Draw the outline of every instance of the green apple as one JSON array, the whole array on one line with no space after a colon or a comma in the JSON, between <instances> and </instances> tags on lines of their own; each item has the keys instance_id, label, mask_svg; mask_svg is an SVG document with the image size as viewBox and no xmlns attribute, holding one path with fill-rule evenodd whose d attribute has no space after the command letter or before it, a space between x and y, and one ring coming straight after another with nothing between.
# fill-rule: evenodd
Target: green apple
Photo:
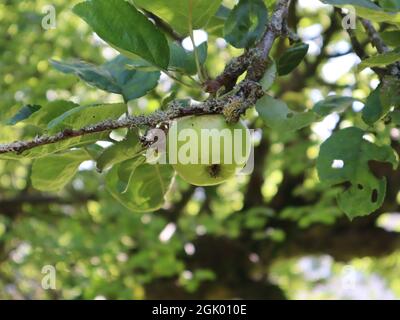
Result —
<instances>
[{"instance_id":1,"label":"green apple","mask_svg":"<svg viewBox=\"0 0 400 320\"><path fill-rule=\"evenodd\" d=\"M246 164L250 154L251 145L250 132L246 126L242 121L235 123L227 123L223 115L202 115L200 116L189 116L180 118L172 122L169 129L167 141L167 156L169 161L180 176L189 183L198 186L207 186L219 184L234 176L237 170L243 168Z\"/></svg>"}]
</instances>

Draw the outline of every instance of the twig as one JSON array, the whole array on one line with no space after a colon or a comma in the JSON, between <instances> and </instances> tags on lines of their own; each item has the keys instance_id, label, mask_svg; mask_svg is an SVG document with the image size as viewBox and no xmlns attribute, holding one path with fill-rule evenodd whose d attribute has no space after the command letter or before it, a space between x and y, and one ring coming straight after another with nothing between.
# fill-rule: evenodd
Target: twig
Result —
<instances>
[{"instance_id":1,"label":"twig","mask_svg":"<svg viewBox=\"0 0 400 320\"><path fill-rule=\"evenodd\" d=\"M346 30L349 36L352 47L357 56L362 60L368 58L368 56L365 51L363 45L359 42L353 29L349 28L346 29ZM382 79L383 78L385 74L385 70L375 67L370 68ZM335 12L339 14L343 19L344 15L339 8L334 8Z\"/></svg>"},{"instance_id":2,"label":"twig","mask_svg":"<svg viewBox=\"0 0 400 320\"><path fill-rule=\"evenodd\" d=\"M384 42L377 31L369 20L362 18L361 17L361 22L367 32L372 44L377 50L379 54L385 53L389 51L389 48ZM395 63L387 67L387 71L388 70L390 74L400 77L400 63Z\"/></svg>"},{"instance_id":3,"label":"twig","mask_svg":"<svg viewBox=\"0 0 400 320\"><path fill-rule=\"evenodd\" d=\"M238 86L237 92L233 95L229 95L220 99L209 99L202 103L183 107L179 102L174 101L170 103L167 111L157 111L149 115L132 116L117 120L108 120L78 129L66 129L54 135L47 136L47 135L36 137L35 139L27 141L18 141L13 143L0 145L0 154L12 152L20 153L33 148L58 142L69 139L74 137L83 136L99 132L110 131L121 128L130 128L143 126L154 127L161 123L181 117L190 115L213 114L224 114L228 121L234 121L249 108L253 106L256 102L263 94L261 87L258 83L249 81L242 81ZM231 110L229 107L233 105L241 106L237 110Z\"/></svg>"},{"instance_id":4,"label":"twig","mask_svg":"<svg viewBox=\"0 0 400 320\"><path fill-rule=\"evenodd\" d=\"M262 50L261 54L264 59L268 58L269 51L271 50L274 40L282 34L288 30L284 25L284 21L285 21L288 14L288 9L290 4L290 0L278 0L277 5L276 3L276 8L273 14L262 39L257 47Z\"/></svg>"},{"instance_id":5,"label":"twig","mask_svg":"<svg viewBox=\"0 0 400 320\"><path fill-rule=\"evenodd\" d=\"M369 20L362 18L360 20L364 27L367 32L372 44L376 48L379 53L384 53L388 51L389 51L389 49L383 41L379 35L377 31Z\"/></svg>"},{"instance_id":6,"label":"twig","mask_svg":"<svg viewBox=\"0 0 400 320\"><path fill-rule=\"evenodd\" d=\"M290 0L278 0L275 10L266 28L266 30L262 38L256 47L246 51L241 55L231 60L227 65L222 73L214 79L205 82L205 91L213 94L217 92L221 87L225 87L226 92L230 91L234 86L238 78L247 70L249 73L247 78L256 82L264 72L267 66L269 50L271 50L274 40L282 34L286 35L288 28L283 24L288 14L288 8L290 4Z\"/></svg>"}]
</instances>

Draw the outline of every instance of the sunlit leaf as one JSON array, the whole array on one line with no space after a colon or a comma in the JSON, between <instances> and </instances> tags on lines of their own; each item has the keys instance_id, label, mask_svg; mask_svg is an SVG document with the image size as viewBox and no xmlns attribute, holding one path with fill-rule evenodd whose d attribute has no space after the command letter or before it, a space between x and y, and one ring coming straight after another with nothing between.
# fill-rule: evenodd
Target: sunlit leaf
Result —
<instances>
[{"instance_id":1,"label":"sunlit leaf","mask_svg":"<svg viewBox=\"0 0 400 320\"><path fill-rule=\"evenodd\" d=\"M10 119L5 123L9 125L14 125L21 121L22 121L28 118L33 114L39 110L40 110L41 106L37 105L28 105L24 106Z\"/></svg>"},{"instance_id":2,"label":"sunlit leaf","mask_svg":"<svg viewBox=\"0 0 400 320\"><path fill-rule=\"evenodd\" d=\"M72 129L76 129L103 121L104 120L114 119L115 120L119 118L126 110L126 105L121 103L114 104L104 104L96 105L80 106L69 110L58 117L54 119L48 124L48 128L53 132L62 129L68 128Z\"/></svg>"},{"instance_id":3,"label":"sunlit leaf","mask_svg":"<svg viewBox=\"0 0 400 320\"><path fill-rule=\"evenodd\" d=\"M276 78L277 74L277 67L275 62L272 62L267 69L264 74L261 80L260 79L260 84L261 84L264 91L267 91L273 84Z\"/></svg>"},{"instance_id":4,"label":"sunlit leaf","mask_svg":"<svg viewBox=\"0 0 400 320\"><path fill-rule=\"evenodd\" d=\"M360 69L363 69L367 67L381 67L392 64L398 61L400 61L400 48L397 48L397 49L380 54L378 54L363 60L362 61L359 66Z\"/></svg>"},{"instance_id":5,"label":"sunlit leaf","mask_svg":"<svg viewBox=\"0 0 400 320\"><path fill-rule=\"evenodd\" d=\"M283 101L275 99L267 95L266 95L257 101L256 110L267 126L277 130L292 131L297 130L310 124L318 119L318 117L315 113L311 112L296 112L289 109L287 105Z\"/></svg>"},{"instance_id":6,"label":"sunlit leaf","mask_svg":"<svg viewBox=\"0 0 400 320\"><path fill-rule=\"evenodd\" d=\"M141 13L133 6L127 2L119 0L91 0L76 5L73 10L76 14L86 21L100 37L128 57L133 58L137 55L148 61L154 65L164 69L168 67L169 57L168 44L164 34L160 31Z\"/></svg>"},{"instance_id":7,"label":"sunlit leaf","mask_svg":"<svg viewBox=\"0 0 400 320\"><path fill-rule=\"evenodd\" d=\"M200 29L206 26L210 19L217 11L222 1L223 0L171 0L167 1L163 0L130 0L130 2L141 8L148 10L164 20L170 25L179 33L185 35L189 35L189 26L190 20L194 30L195 29ZM192 12L189 11L191 7Z\"/></svg>"},{"instance_id":8,"label":"sunlit leaf","mask_svg":"<svg viewBox=\"0 0 400 320\"><path fill-rule=\"evenodd\" d=\"M33 163L31 179L33 187L42 191L56 191L61 189L73 178L82 162L91 158L88 152L82 149L75 150L64 153L55 154L36 159Z\"/></svg>"},{"instance_id":9,"label":"sunlit leaf","mask_svg":"<svg viewBox=\"0 0 400 320\"><path fill-rule=\"evenodd\" d=\"M139 138L136 132L130 129L125 139L112 145L104 150L97 159L97 166L98 170L102 171L113 165L124 161L139 155L143 148L140 143Z\"/></svg>"},{"instance_id":10,"label":"sunlit leaf","mask_svg":"<svg viewBox=\"0 0 400 320\"><path fill-rule=\"evenodd\" d=\"M165 195L169 189L174 172L171 166L167 165L151 164L144 163L140 164L137 159L132 159L115 165L108 173L106 177L106 186L110 193L119 201L128 208L134 211L153 211L159 209L164 203L164 199Z\"/></svg>"}]
</instances>

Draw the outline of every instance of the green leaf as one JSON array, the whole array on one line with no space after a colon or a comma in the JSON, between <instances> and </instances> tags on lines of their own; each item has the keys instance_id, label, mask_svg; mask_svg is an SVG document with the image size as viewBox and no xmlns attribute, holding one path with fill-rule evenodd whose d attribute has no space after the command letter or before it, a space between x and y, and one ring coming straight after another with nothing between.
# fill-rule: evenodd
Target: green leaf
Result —
<instances>
[{"instance_id":1,"label":"green leaf","mask_svg":"<svg viewBox=\"0 0 400 320\"><path fill-rule=\"evenodd\" d=\"M278 64L278 73L280 76L287 75L299 65L306 55L308 51L309 45L304 43L296 43L296 44L286 50L283 54L278 61L277 66Z\"/></svg>"},{"instance_id":2,"label":"green leaf","mask_svg":"<svg viewBox=\"0 0 400 320\"><path fill-rule=\"evenodd\" d=\"M183 35L189 35L189 27L190 19L194 30L195 29L201 29L205 27L209 21L211 17L213 17L217 11L222 1L223 0L167 0L169 1L161 0L129 0L137 6L153 13L168 23L174 30ZM190 14L190 7L192 8L192 12Z\"/></svg>"},{"instance_id":3,"label":"green leaf","mask_svg":"<svg viewBox=\"0 0 400 320\"><path fill-rule=\"evenodd\" d=\"M95 32L104 40L123 54L130 58L135 58L136 54L154 65L164 69L168 68L169 56L168 43L164 34L160 31L141 13L133 6L127 2L119 0L91 0L79 4L74 7L73 11L90 25Z\"/></svg>"},{"instance_id":4,"label":"green leaf","mask_svg":"<svg viewBox=\"0 0 400 320\"><path fill-rule=\"evenodd\" d=\"M37 105L28 105L24 106L10 119L5 123L8 125L14 125L28 118L33 114L39 110L40 110L41 106Z\"/></svg>"},{"instance_id":5,"label":"green leaf","mask_svg":"<svg viewBox=\"0 0 400 320\"><path fill-rule=\"evenodd\" d=\"M132 70L127 67L129 64L134 63L134 59L129 59L121 55L120 55L104 65L104 68L109 71L119 88L121 93L126 101L132 100L143 96L147 94L150 90L154 89L157 85L160 77L160 72L156 71L150 72L141 71L137 70Z\"/></svg>"},{"instance_id":6,"label":"green leaf","mask_svg":"<svg viewBox=\"0 0 400 320\"><path fill-rule=\"evenodd\" d=\"M60 100L56 100L48 103L49 104L44 105L36 112L24 121L24 123L30 124L44 129L47 128L48 123L54 119L58 117L64 113L74 108L79 107L79 105L69 101Z\"/></svg>"},{"instance_id":7,"label":"green leaf","mask_svg":"<svg viewBox=\"0 0 400 320\"><path fill-rule=\"evenodd\" d=\"M140 143L137 133L134 131L129 131L125 139L112 145L104 150L100 155L97 160L97 167L100 172L112 166L113 165L135 157L139 155L143 150L143 148Z\"/></svg>"},{"instance_id":8,"label":"green leaf","mask_svg":"<svg viewBox=\"0 0 400 320\"><path fill-rule=\"evenodd\" d=\"M383 107L385 113L392 107L400 107L400 79L394 76L388 76L386 75L382 80L381 85L380 96Z\"/></svg>"},{"instance_id":9,"label":"green leaf","mask_svg":"<svg viewBox=\"0 0 400 320\"><path fill-rule=\"evenodd\" d=\"M141 97L154 88L157 84L160 76L160 72L145 72L127 68L129 64L135 63L132 60L120 55L101 66L97 66L92 64L81 61L60 62L51 60L51 64L58 70L65 73L73 73L81 79L89 84L106 91L122 95L126 101Z\"/></svg>"},{"instance_id":10,"label":"green leaf","mask_svg":"<svg viewBox=\"0 0 400 320\"><path fill-rule=\"evenodd\" d=\"M330 95L332 96L328 96L325 100L322 100L316 103L313 108L313 111L317 113L318 115L323 116L329 115L331 113L335 112L339 113L344 111L348 108L352 106L353 102L357 100L351 97L344 96Z\"/></svg>"},{"instance_id":11,"label":"green leaf","mask_svg":"<svg viewBox=\"0 0 400 320\"><path fill-rule=\"evenodd\" d=\"M379 5L384 8L387 9L395 11L397 11L397 9L400 9L400 0L379 0Z\"/></svg>"},{"instance_id":12,"label":"green leaf","mask_svg":"<svg viewBox=\"0 0 400 320\"><path fill-rule=\"evenodd\" d=\"M224 27L226 21L231 11L230 9L222 5L218 8L218 10L214 16L210 18L210 20L205 29L206 30L208 34L218 37L223 37Z\"/></svg>"},{"instance_id":13,"label":"green leaf","mask_svg":"<svg viewBox=\"0 0 400 320\"><path fill-rule=\"evenodd\" d=\"M372 125L386 115L390 111L390 106L382 104L381 94L381 90L382 86L380 85L374 90L370 94L367 99L364 107L362 111L362 118L365 123L369 125Z\"/></svg>"},{"instance_id":14,"label":"green leaf","mask_svg":"<svg viewBox=\"0 0 400 320\"><path fill-rule=\"evenodd\" d=\"M177 44L172 42L170 45L170 59L169 68L173 71L179 71L191 75L196 74L197 70L196 65L194 54L194 51L187 51L181 46ZM199 61L202 66L204 64L207 57L207 49L208 47L207 42L204 42L197 47L199 57Z\"/></svg>"},{"instance_id":15,"label":"green leaf","mask_svg":"<svg viewBox=\"0 0 400 320\"><path fill-rule=\"evenodd\" d=\"M396 12L392 12L389 10L385 10L380 7L371 1L367 0L322 0L323 2L339 7L345 7L350 5L354 7L357 15L358 16L371 20L375 22L385 22L393 24L400 24L400 13Z\"/></svg>"},{"instance_id":16,"label":"green leaf","mask_svg":"<svg viewBox=\"0 0 400 320\"><path fill-rule=\"evenodd\" d=\"M91 158L89 154L83 149L74 150L64 153L55 154L37 159L33 162L31 180L34 188L43 191L57 191L63 188L74 176L78 170L79 166L82 162Z\"/></svg>"},{"instance_id":17,"label":"green leaf","mask_svg":"<svg viewBox=\"0 0 400 320\"><path fill-rule=\"evenodd\" d=\"M362 7L367 8L374 10L381 10L381 8L377 5L369 0L322 0L322 2L326 2L325 3L337 6L350 5Z\"/></svg>"},{"instance_id":18,"label":"green leaf","mask_svg":"<svg viewBox=\"0 0 400 320\"><path fill-rule=\"evenodd\" d=\"M266 70L261 80L260 81L261 86L265 93L271 86L272 86L276 78L277 74L277 67L275 62L272 62Z\"/></svg>"},{"instance_id":19,"label":"green leaf","mask_svg":"<svg viewBox=\"0 0 400 320\"><path fill-rule=\"evenodd\" d=\"M365 68L368 67L380 67L384 66L389 65L398 61L400 61L400 48L398 48L391 51L373 56L366 59L361 62L359 66L360 70Z\"/></svg>"},{"instance_id":20,"label":"green leaf","mask_svg":"<svg viewBox=\"0 0 400 320\"><path fill-rule=\"evenodd\" d=\"M400 46L400 30L391 30L389 31L385 31L381 33L380 32L380 36L382 37L382 39L387 45L396 47Z\"/></svg>"},{"instance_id":21,"label":"green leaf","mask_svg":"<svg viewBox=\"0 0 400 320\"><path fill-rule=\"evenodd\" d=\"M247 48L254 44L262 35L265 29L268 18L268 11L263 1L261 0L240 0L238 4L231 11L224 25L224 38L232 45L237 48Z\"/></svg>"},{"instance_id":22,"label":"green leaf","mask_svg":"<svg viewBox=\"0 0 400 320\"><path fill-rule=\"evenodd\" d=\"M398 164L398 156L390 146L378 146L368 141L363 138L365 132L358 128L350 127L336 132L321 145L317 165L318 174L321 181L330 185L334 185L342 183L350 183L351 185L348 189L339 194L337 198L339 206L347 215L351 220L355 217L367 215L376 210L382 205L385 196L386 188L386 178L379 179L371 173L368 163L371 161L378 161L391 163L395 169ZM340 165L336 165L339 161Z\"/></svg>"},{"instance_id":23,"label":"green leaf","mask_svg":"<svg viewBox=\"0 0 400 320\"><path fill-rule=\"evenodd\" d=\"M393 124L397 125L395 126L400 126L400 110L395 110L388 114L388 115L390 118Z\"/></svg>"},{"instance_id":24,"label":"green leaf","mask_svg":"<svg viewBox=\"0 0 400 320\"><path fill-rule=\"evenodd\" d=\"M118 201L131 210L140 212L153 211L161 208L164 203L164 198L170 186L174 172L171 166L167 165L140 163L138 159L131 159L115 165L108 173L106 177L106 186L109 191Z\"/></svg>"},{"instance_id":25,"label":"green leaf","mask_svg":"<svg viewBox=\"0 0 400 320\"><path fill-rule=\"evenodd\" d=\"M104 104L96 105L80 106L69 110L58 117L52 120L48 125L48 129L51 129L51 132L55 132L67 128L74 129L78 129L82 127L97 123L106 120L112 119L117 120L126 110L126 105L121 103L117 103L115 104Z\"/></svg>"},{"instance_id":26,"label":"green leaf","mask_svg":"<svg viewBox=\"0 0 400 320\"><path fill-rule=\"evenodd\" d=\"M54 60L50 60L51 65L57 70L66 74L74 74L87 83L102 90L114 93L120 93L120 89L115 81L109 71L104 68L83 61L75 60L71 60L67 62L63 62Z\"/></svg>"},{"instance_id":27,"label":"green leaf","mask_svg":"<svg viewBox=\"0 0 400 320\"><path fill-rule=\"evenodd\" d=\"M267 95L258 100L256 107L257 112L264 121L266 125L276 130L292 131L297 130L304 127L317 120L318 118L316 114L312 112L301 112L301 113L290 110L287 105L283 101L275 99Z\"/></svg>"}]
</instances>

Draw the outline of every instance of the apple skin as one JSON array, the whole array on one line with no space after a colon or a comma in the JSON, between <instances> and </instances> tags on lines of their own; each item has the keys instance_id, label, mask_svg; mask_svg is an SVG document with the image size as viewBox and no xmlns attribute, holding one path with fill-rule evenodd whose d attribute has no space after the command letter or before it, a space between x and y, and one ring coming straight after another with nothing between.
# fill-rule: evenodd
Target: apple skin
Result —
<instances>
[{"instance_id":1,"label":"apple skin","mask_svg":"<svg viewBox=\"0 0 400 320\"><path fill-rule=\"evenodd\" d=\"M167 148L169 152L171 143L175 143L175 150L179 150L184 144L197 149L198 163L181 163L178 155L176 158L176 163L172 162L172 166L181 178L192 185L201 186L208 186L220 184L235 175L237 169L245 166L250 153L251 144L249 131L245 124L241 121L234 123L227 123L223 115L202 115L198 116L191 116L183 117L173 121L169 129ZM240 162L235 162L233 147L234 143L233 139L228 139L221 142L215 143L211 140L209 144L209 148L203 152L200 141L202 129L214 129L221 130L226 129L230 130L233 138L235 129L239 129L242 136L242 141L241 150L243 157ZM177 137L183 129L190 129L195 130L198 139L189 142L189 139L180 141ZM232 151L232 160L228 163L224 163L224 147ZM213 153L217 153L217 158L222 160L215 163L212 162ZM210 160L205 163L200 161L202 155ZM174 130L178 135L171 134Z\"/></svg>"}]
</instances>

